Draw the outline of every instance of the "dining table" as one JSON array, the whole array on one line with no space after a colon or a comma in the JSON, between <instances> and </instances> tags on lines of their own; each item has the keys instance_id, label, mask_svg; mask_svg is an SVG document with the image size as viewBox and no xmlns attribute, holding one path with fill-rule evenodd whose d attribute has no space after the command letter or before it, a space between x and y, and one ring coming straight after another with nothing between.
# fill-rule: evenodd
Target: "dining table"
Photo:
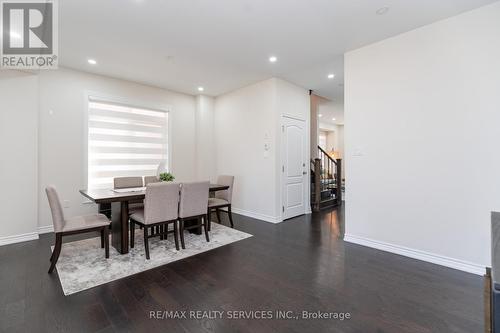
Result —
<instances>
[{"instance_id":1,"label":"dining table","mask_svg":"<svg viewBox=\"0 0 500 333\"><path fill-rule=\"evenodd\" d=\"M127 254L129 251L129 203L144 200L145 196L145 188L139 190L135 189L128 191L116 191L112 189L84 189L79 191L82 195L91 201L99 205L99 207L110 207L111 225L111 245L121 254ZM229 185L209 184L209 191L211 193L229 189ZM99 208L100 214L102 209L103 208Z\"/></svg>"}]
</instances>

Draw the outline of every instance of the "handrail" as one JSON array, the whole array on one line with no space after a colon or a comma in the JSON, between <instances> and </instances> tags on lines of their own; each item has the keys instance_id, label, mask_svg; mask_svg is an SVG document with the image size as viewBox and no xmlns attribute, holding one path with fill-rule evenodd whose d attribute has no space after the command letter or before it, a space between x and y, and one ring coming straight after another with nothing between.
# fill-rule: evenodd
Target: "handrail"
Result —
<instances>
[{"instance_id":1,"label":"handrail","mask_svg":"<svg viewBox=\"0 0 500 333\"><path fill-rule=\"evenodd\" d=\"M324 150L319 146L318 147L319 151L321 152L329 158L333 163L337 164L337 162Z\"/></svg>"},{"instance_id":2,"label":"handrail","mask_svg":"<svg viewBox=\"0 0 500 333\"><path fill-rule=\"evenodd\" d=\"M319 152L319 157L312 160L311 158L311 168L314 173L314 176L312 180L312 185L314 185L314 189L311 193L314 199L311 203L314 211L320 211L322 200L322 194L326 189L335 190L335 205L342 205L342 180L341 159L333 159L325 150L318 146ZM333 183L333 187L331 187Z\"/></svg>"}]
</instances>

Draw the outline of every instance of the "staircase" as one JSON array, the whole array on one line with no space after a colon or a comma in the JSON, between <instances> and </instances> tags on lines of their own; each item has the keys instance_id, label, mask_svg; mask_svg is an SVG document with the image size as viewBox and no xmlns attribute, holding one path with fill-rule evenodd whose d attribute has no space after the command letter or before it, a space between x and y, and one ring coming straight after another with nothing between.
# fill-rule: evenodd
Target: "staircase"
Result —
<instances>
[{"instance_id":1,"label":"staircase","mask_svg":"<svg viewBox=\"0 0 500 333\"><path fill-rule=\"evenodd\" d=\"M326 152L322 148L318 146L318 158L311 160L311 203L313 211L318 211L324 208L338 206L342 204L342 188L341 165L341 159L334 159Z\"/></svg>"}]
</instances>

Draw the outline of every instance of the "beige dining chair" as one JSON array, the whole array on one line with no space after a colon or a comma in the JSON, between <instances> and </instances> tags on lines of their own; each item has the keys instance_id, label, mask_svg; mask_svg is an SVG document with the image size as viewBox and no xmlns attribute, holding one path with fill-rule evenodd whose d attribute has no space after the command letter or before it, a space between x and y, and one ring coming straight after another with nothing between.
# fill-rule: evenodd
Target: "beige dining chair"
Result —
<instances>
[{"instance_id":1,"label":"beige dining chair","mask_svg":"<svg viewBox=\"0 0 500 333\"><path fill-rule=\"evenodd\" d=\"M155 183L160 182L159 178L156 176L145 176L144 179L144 186L146 186L151 183Z\"/></svg>"},{"instance_id":2,"label":"beige dining chair","mask_svg":"<svg viewBox=\"0 0 500 333\"><path fill-rule=\"evenodd\" d=\"M64 214L58 194L54 186L47 186L46 191L51 211L55 236L56 236L55 246L50 258L51 264L48 273L52 273L56 265L61 251L62 243L62 237L64 236L89 232L94 231L99 231L101 235L101 247L105 249L105 258L109 258L109 231L110 221L105 215L101 214L78 216L66 219Z\"/></svg>"},{"instance_id":3,"label":"beige dining chair","mask_svg":"<svg viewBox=\"0 0 500 333\"><path fill-rule=\"evenodd\" d=\"M146 259L150 259L149 246L149 239L160 235L160 239L166 238L167 234L173 232L176 249L179 250L178 237L178 229L177 225L179 198L179 184L170 182L159 182L147 184L144 202L144 208L136 211L130 217L130 240L131 248L134 248L135 234L135 225L137 224L143 227ZM168 231L168 226L173 223L173 231Z\"/></svg>"},{"instance_id":4,"label":"beige dining chair","mask_svg":"<svg viewBox=\"0 0 500 333\"><path fill-rule=\"evenodd\" d=\"M211 220L210 216L213 211L215 211L217 216L218 222L222 223L220 212L221 211L227 212L232 229L234 226L231 209L232 196L234 181L234 176L220 175L217 179L217 184L229 186L228 190L216 191L214 198L209 198L208 207L208 212L209 222L208 226L210 231L211 225ZM227 207L227 211L223 209Z\"/></svg>"},{"instance_id":5,"label":"beige dining chair","mask_svg":"<svg viewBox=\"0 0 500 333\"><path fill-rule=\"evenodd\" d=\"M181 246L185 250L184 234L184 230L199 228L203 226L207 242L209 242L208 225L208 218L207 214L209 191L209 182L200 182L182 183L180 192L179 217ZM185 220L196 220L197 224L185 227Z\"/></svg>"},{"instance_id":6,"label":"beige dining chair","mask_svg":"<svg viewBox=\"0 0 500 333\"><path fill-rule=\"evenodd\" d=\"M116 177L113 179L114 185L114 189L119 189L134 188L143 187L144 185L142 176L135 177ZM135 212L135 211L143 208L143 200L134 200L129 202L129 215Z\"/></svg>"}]
</instances>

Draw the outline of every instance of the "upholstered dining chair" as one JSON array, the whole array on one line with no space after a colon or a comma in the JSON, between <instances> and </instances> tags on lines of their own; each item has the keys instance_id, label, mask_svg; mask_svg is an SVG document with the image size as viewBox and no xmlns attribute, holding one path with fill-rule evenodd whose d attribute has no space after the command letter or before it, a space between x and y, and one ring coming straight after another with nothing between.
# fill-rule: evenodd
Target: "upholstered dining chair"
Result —
<instances>
[{"instance_id":1,"label":"upholstered dining chair","mask_svg":"<svg viewBox=\"0 0 500 333\"><path fill-rule=\"evenodd\" d=\"M46 192L51 210L54 230L56 240L54 250L50 258L51 264L48 273L52 273L58 260L61 250L63 236L84 233L94 231L99 231L101 235L101 247L105 249L105 258L109 258L109 231L110 221L105 215L101 214L78 216L66 219L64 214L58 194L54 186L47 186Z\"/></svg>"},{"instance_id":2,"label":"upholstered dining chair","mask_svg":"<svg viewBox=\"0 0 500 333\"><path fill-rule=\"evenodd\" d=\"M234 226L231 209L232 196L234 181L234 176L222 175L217 177L217 184L229 186L228 190L217 191L214 197L209 199L208 205L209 229L210 231L211 223L210 216L213 211L215 211L217 216L218 222L222 223L220 211L224 211L223 208L227 208L227 212L230 223L232 229Z\"/></svg>"},{"instance_id":3,"label":"upholstered dining chair","mask_svg":"<svg viewBox=\"0 0 500 333\"><path fill-rule=\"evenodd\" d=\"M135 177L116 177L113 179L114 185L114 189L119 189L134 188L143 187L144 185L142 176ZM135 200L129 202L129 215L135 212L135 211L143 208L143 200Z\"/></svg>"},{"instance_id":4,"label":"upholstered dining chair","mask_svg":"<svg viewBox=\"0 0 500 333\"><path fill-rule=\"evenodd\" d=\"M114 183L114 188L116 189L135 188L139 187L143 187L143 179L140 175L136 177L116 177L113 179Z\"/></svg>"},{"instance_id":5,"label":"upholstered dining chair","mask_svg":"<svg viewBox=\"0 0 500 333\"><path fill-rule=\"evenodd\" d=\"M160 236L160 240L169 233L173 232L176 249L179 250L177 225L179 198L179 184L168 182L159 182L147 184L144 203L144 209L138 210L130 216L130 240L131 248L134 248L135 234L135 223L143 227L146 259L150 259L149 246L149 238ZM173 223L173 231L167 231L170 223Z\"/></svg>"},{"instance_id":6,"label":"upholstered dining chair","mask_svg":"<svg viewBox=\"0 0 500 333\"><path fill-rule=\"evenodd\" d=\"M144 186L146 186L151 183L155 183L160 182L159 178L156 176L144 176Z\"/></svg>"},{"instance_id":7,"label":"upholstered dining chair","mask_svg":"<svg viewBox=\"0 0 500 333\"><path fill-rule=\"evenodd\" d=\"M180 193L179 216L181 246L185 250L184 234L184 230L186 230L203 227L205 233L206 241L209 242L207 209L208 207L209 187L209 182L200 182L182 183ZM185 227L185 220L194 220L197 219L197 224Z\"/></svg>"}]
</instances>

